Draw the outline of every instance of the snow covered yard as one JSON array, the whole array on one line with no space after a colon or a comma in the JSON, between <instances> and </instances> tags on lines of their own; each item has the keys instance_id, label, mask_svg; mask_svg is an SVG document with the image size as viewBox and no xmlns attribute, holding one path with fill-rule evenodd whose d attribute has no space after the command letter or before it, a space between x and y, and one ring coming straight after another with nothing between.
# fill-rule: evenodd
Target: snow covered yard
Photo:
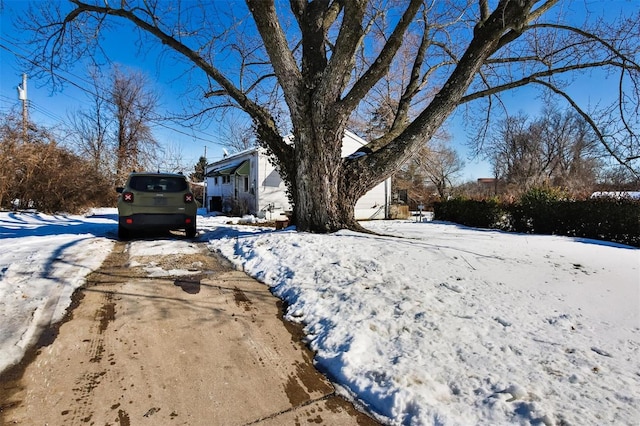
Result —
<instances>
[{"instance_id":1,"label":"snow covered yard","mask_svg":"<svg viewBox=\"0 0 640 426\"><path fill-rule=\"evenodd\" d=\"M28 347L36 343L43 329L62 319L75 289L84 284L86 275L99 267L111 250L113 242L108 236L110 232L115 236L115 225L118 216L111 209L102 213L98 211L90 217L76 216L56 216L33 213L0 213L0 372L19 361Z\"/></svg>"},{"instance_id":2,"label":"snow covered yard","mask_svg":"<svg viewBox=\"0 0 640 426\"><path fill-rule=\"evenodd\" d=\"M640 250L623 246L551 236L518 235L460 227L452 224L378 221L363 224L378 233L405 237L363 235L346 231L330 235L299 234L292 231L274 232L246 227L220 227L205 235L212 249L218 250L242 269L272 287L274 293L289 302L288 318L305 324L310 346L317 352L316 363L347 394L391 424L440 425L499 424L638 424L640 417Z\"/></svg>"},{"instance_id":3,"label":"snow covered yard","mask_svg":"<svg viewBox=\"0 0 640 426\"><path fill-rule=\"evenodd\" d=\"M443 425L496 424L639 424L640 413L640 250L596 241L544 236L519 235L465 228L450 224L395 221L365 222L365 226L386 236L367 235L344 231L330 235L314 235L234 224L224 217L199 217L200 238L241 268L262 281L289 304L288 318L305 324L310 346L317 352L316 363L337 384L341 393L359 402L388 424ZM15 362L44 326L60 318L69 303L72 290L83 283L87 273L98 267L112 246L116 228L115 211L106 209L88 217L0 213L0 370ZM133 242L130 248L137 255L194 250L190 241Z\"/></svg>"}]
</instances>

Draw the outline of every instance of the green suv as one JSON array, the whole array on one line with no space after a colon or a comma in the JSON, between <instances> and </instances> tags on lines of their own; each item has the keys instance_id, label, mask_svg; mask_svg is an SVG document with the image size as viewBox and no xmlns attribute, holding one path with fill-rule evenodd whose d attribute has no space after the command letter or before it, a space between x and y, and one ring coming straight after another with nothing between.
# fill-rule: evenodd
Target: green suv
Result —
<instances>
[{"instance_id":1,"label":"green suv","mask_svg":"<svg viewBox=\"0 0 640 426\"><path fill-rule=\"evenodd\" d=\"M116 188L119 194L117 206L119 219L118 228L118 237L122 239L128 239L134 231L145 230L170 230L183 229L187 237L192 238L196 235L196 224L197 204L185 176L181 174L165 173L134 172L129 175L125 186Z\"/></svg>"}]
</instances>

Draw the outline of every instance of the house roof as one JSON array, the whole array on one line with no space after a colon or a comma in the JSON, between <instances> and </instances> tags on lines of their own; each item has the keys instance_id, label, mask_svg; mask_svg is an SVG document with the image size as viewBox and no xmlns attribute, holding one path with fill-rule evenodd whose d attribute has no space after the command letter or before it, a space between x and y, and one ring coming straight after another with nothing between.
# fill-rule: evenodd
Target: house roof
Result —
<instances>
[{"instance_id":1,"label":"house roof","mask_svg":"<svg viewBox=\"0 0 640 426\"><path fill-rule=\"evenodd\" d=\"M216 176L236 174L243 175L248 175L248 160L241 160L234 162L225 164L215 168L206 173L206 177L214 177Z\"/></svg>"},{"instance_id":2,"label":"house roof","mask_svg":"<svg viewBox=\"0 0 640 426\"><path fill-rule=\"evenodd\" d=\"M258 146L255 146L243 151L235 153L222 159L208 164L206 168L214 167L205 175L208 177L231 174L237 171L233 167L234 164L241 165L247 158L256 154L265 155L266 151ZM360 149L368 143L357 134L345 129L343 137L342 157L346 157L356 152ZM291 133L283 138L286 144L294 144L294 138ZM232 171L225 171L230 168ZM243 174L241 170L238 174Z\"/></svg>"},{"instance_id":3,"label":"house roof","mask_svg":"<svg viewBox=\"0 0 640 426\"><path fill-rule=\"evenodd\" d=\"M207 167L216 166L223 164L229 164L233 161L242 161L247 158L254 155L259 149L259 147L254 147L228 155L221 159L207 164Z\"/></svg>"}]
</instances>

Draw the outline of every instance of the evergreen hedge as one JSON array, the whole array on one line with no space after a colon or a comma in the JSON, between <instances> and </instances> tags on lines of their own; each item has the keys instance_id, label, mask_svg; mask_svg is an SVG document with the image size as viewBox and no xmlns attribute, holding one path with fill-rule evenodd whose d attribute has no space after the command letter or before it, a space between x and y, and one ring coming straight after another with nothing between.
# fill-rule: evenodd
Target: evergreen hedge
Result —
<instances>
[{"instance_id":1,"label":"evergreen hedge","mask_svg":"<svg viewBox=\"0 0 640 426\"><path fill-rule=\"evenodd\" d=\"M500 202L496 200L487 200L481 201L465 199L454 199L436 203L434 207L434 219L454 222L468 226L503 230L524 233L558 235L602 240L640 247L640 200L607 198L598 198L581 201L567 200L558 190L536 189L524 194L518 201L511 203Z\"/></svg>"}]
</instances>

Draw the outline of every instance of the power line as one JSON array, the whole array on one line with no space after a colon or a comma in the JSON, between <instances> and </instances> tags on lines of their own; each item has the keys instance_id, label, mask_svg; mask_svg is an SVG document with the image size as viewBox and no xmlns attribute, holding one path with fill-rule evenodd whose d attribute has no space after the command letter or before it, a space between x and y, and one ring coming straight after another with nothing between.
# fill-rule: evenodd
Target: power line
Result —
<instances>
[{"instance_id":1,"label":"power line","mask_svg":"<svg viewBox=\"0 0 640 426\"><path fill-rule=\"evenodd\" d=\"M46 116L56 121L58 121L62 123L67 124L65 119L62 117L50 111L44 107L35 102L31 100L29 102L29 107Z\"/></svg>"},{"instance_id":2,"label":"power line","mask_svg":"<svg viewBox=\"0 0 640 426\"><path fill-rule=\"evenodd\" d=\"M48 69L41 64L34 61L23 54L15 51L15 48L22 48L4 37L0 36L0 47L27 62L50 73L59 79L88 94L93 97L97 98L114 105L111 100L91 90L84 87L67 77L58 72ZM157 126L161 127L176 133L213 145L226 146L225 142L220 141L219 136L201 131L196 131L192 129L193 134L180 130L163 123L169 120L158 115L154 118L150 119L150 122ZM56 115L43 107L39 106L39 111L50 118L64 122L60 117L51 117ZM95 83L89 81L72 73L66 72L74 78L89 85L95 85ZM204 136L208 136L211 140L201 136L198 136L194 133L196 132ZM14 48L8 46L5 44L11 44ZM69 95L65 95L71 98Z\"/></svg>"}]
</instances>

